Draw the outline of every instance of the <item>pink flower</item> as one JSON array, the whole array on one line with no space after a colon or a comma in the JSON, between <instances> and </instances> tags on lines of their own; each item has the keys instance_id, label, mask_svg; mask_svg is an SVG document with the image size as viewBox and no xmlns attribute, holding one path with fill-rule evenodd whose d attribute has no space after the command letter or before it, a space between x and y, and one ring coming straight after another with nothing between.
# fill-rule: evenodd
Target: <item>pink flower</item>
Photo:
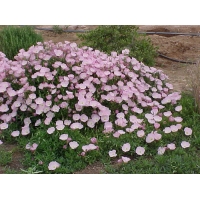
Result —
<instances>
[{"instance_id":1,"label":"pink flower","mask_svg":"<svg viewBox=\"0 0 200 200\"><path fill-rule=\"evenodd\" d=\"M129 143L125 143L122 147L122 151L127 152L129 151L131 146L130 145Z\"/></svg>"},{"instance_id":2,"label":"pink flower","mask_svg":"<svg viewBox=\"0 0 200 200\"><path fill-rule=\"evenodd\" d=\"M40 97L36 99L35 100L36 104L41 105L39 104L43 104L44 101L42 97L41 99Z\"/></svg>"},{"instance_id":3,"label":"pink flower","mask_svg":"<svg viewBox=\"0 0 200 200\"><path fill-rule=\"evenodd\" d=\"M131 52L130 51L129 49L124 49L123 51L122 49L122 54L127 55Z\"/></svg>"},{"instance_id":4,"label":"pink flower","mask_svg":"<svg viewBox=\"0 0 200 200\"><path fill-rule=\"evenodd\" d=\"M60 164L58 162L54 161L53 161L49 163L48 168L50 170L55 170L55 169L60 167Z\"/></svg>"},{"instance_id":5,"label":"pink flower","mask_svg":"<svg viewBox=\"0 0 200 200\"><path fill-rule=\"evenodd\" d=\"M91 119L90 118L87 122L87 126L91 128L94 128L95 124L95 122Z\"/></svg>"},{"instance_id":6,"label":"pink flower","mask_svg":"<svg viewBox=\"0 0 200 200\"><path fill-rule=\"evenodd\" d=\"M135 130L132 128L126 128L126 132L131 133ZM138 137L139 137L139 136L138 135Z\"/></svg>"},{"instance_id":7,"label":"pink flower","mask_svg":"<svg viewBox=\"0 0 200 200\"><path fill-rule=\"evenodd\" d=\"M10 97L13 97L17 94L16 91L10 88L7 90L7 92Z\"/></svg>"},{"instance_id":8,"label":"pink flower","mask_svg":"<svg viewBox=\"0 0 200 200\"><path fill-rule=\"evenodd\" d=\"M153 98L156 99L161 99L161 94L154 92L152 95Z\"/></svg>"},{"instance_id":9,"label":"pink flower","mask_svg":"<svg viewBox=\"0 0 200 200\"><path fill-rule=\"evenodd\" d=\"M63 125L63 121L61 120L57 120L56 122L56 126Z\"/></svg>"},{"instance_id":10,"label":"pink flower","mask_svg":"<svg viewBox=\"0 0 200 200\"><path fill-rule=\"evenodd\" d=\"M90 141L92 142L90 143L96 144L97 142L97 138L93 137L93 139L92 137Z\"/></svg>"},{"instance_id":11,"label":"pink flower","mask_svg":"<svg viewBox=\"0 0 200 200\"><path fill-rule=\"evenodd\" d=\"M47 132L48 134L52 134L55 130L55 127L51 127L49 128L48 128Z\"/></svg>"},{"instance_id":12,"label":"pink flower","mask_svg":"<svg viewBox=\"0 0 200 200\"><path fill-rule=\"evenodd\" d=\"M7 129L8 128L8 124L6 123L1 123L0 125L0 129L3 130Z\"/></svg>"},{"instance_id":13,"label":"pink flower","mask_svg":"<svg viewBox=\"0 0 200 200\"><path fill-rule=\"evenodd\" d=\"M103 116L101 116L101 121L104 122L108 122L109 120L109 116L105 115Z\"/></svg>"},{"instance_id":14,"label":"pink flower","mask_svg":"<svg viewBox=\"0 0 200 200\"><path fill-rule=\"evenodd\" d=\"M30 100L31 99L35 99L36 98L36 94L33 93L29 95Z\"/></svg>"},{"instance_id":15,"label":"pink flower","mask_svg":"<svg viewBox=\"0 0 200 200\"><path fill-rule=\"evenodd\" d=\"M113 126L111 122L105 122L104 125L104 129L108 129L113 128Z\"/></svg>"},{"instance_id":16,"label":"pink flower","mask_svg":"<svg viewBox=\"0 0 200 200\"><path fill-rule=\"evenodd\" d=\"M83 122L86 122L88 119L87 115L83 114L80 116L80 120Z\"/></svg>"},{"instance_id":17,"label":"pink flower","mask_svg":"<svg viewBox=\"0 0 200 200\"><path fill-rule=\"evenodd\" d=\"M94 150L98 148L98 146L96 146L93 144L89 144L88 146L88 150Z\"/></svg>"},{"instance_id":18,"label":"pink flower","mask_svg":"<svg viewBox=\"0 0 200 200\"><path fill-rule=\"evenodd\" d=\"M54 52L56 56L61 57L59 56L63 55L63 51L55 49Z\"/></svg>"},{"instance_id":19,"label":"pink flower","mask_svg":"<svg viewBox=\"0 0 200 200\"><path fill-rule=\"evenodd\" d=\"M176 108L175 106L175 111L180 112L182 110L182 106L177 106Z\"/></svg>"},{"instance_id":20,"label":"pink flower","mask_svg":"<svg viewBox=\"0 0 200 200\"><path fill-rule=\"evenodd\" d=\"M67 87L69 85L69 81L64 81L62 82L61 83L62 88L63 87Z\"/></svg>"},{"instance_id":21,"label":"pink flower","mask_svg":"<svg viewBox=\"0 0 200 200\"><path fill-rule=\"evenodd\" d=\"M71 142L69 142L69 147L70 145L71 149L75 149L80 145L75 141Z\"/></svg>"},{"instance_id":22,"label":"pink flower","mask_svg":"<svg viewBox=\"0 0 200 200\"><path fill-rule=\"evenodd\" d=\"M3 143L0 139L0 145L4 144Z\"/></svg>"},{"instance_id":23,"label":"pink flower","mask_svg":"<svg viewBox=\"0 0 200 200\"><path fill-rule=\"evenodd\" d=\"M30 148L31 151L35 151L38 146L39 145L35 143L34 142Z\"/></svg>"},{"instance_id":24,"label":"pink flower","mask_svg":"<svg viewBox=\"0 0 200 200\"><path fill-rule=\"evenodd\" d=\"M84 145L83 147L82 145L82 150L85 152L87 152L89 149L88 145Z\"/></svg>"},{"instance_id":25,"label":"pink flower","mask_svg":"<svg viewBox=\"0 0 200 200\"><path fill-rule=\"evenodd\" d=\"M117 116L117 118L122 119L125 117L124 113L119 113L115 116Z\"/></svg>"},{"instance_id":26,"label":"pink flower","mask_svg":"<svg viewBox=\"0 0 200 200\"><path fill-rule=\"evenodd\" d=\"M178 127L175 125L171 125L170 127L172 132L177 132L178 131Z\"/></svg>"},{"instance_id":27,"label":"pink flower","mask_svg":"<svg viewBox=\"0 0 200 200\"><path fill-rule=\"evenodd\" d=\"M182 141L181 144L182 148L186 148L190 147L190 143L185 141Z\"/></svg>"},{"instance_id":28,"label":"pink flower","mask_svg":"<svg viewBox=\"0 0 200 200\"><path fill-rule=\"evenodd\" d=\"M64 141L68 139L68 134L64 134L60 135L59 139Z\"/></svg>"},{"instance_id":29,"label":"pink flower","mask_svg":"<svg viewBox=\"0 0 200 200\"><path fill-rule=\"evenodd\" d=\"M128 163L131 159L127 157L123 157L122 155L122 160L124 163Z\"/></svg>"},{"instance_id":30,"label":"pink flower","mask_svg":"<svg viewBox=\"0 0 200 200\"><path fill-rule=\"evenodd\" d=\"M21 102L19 101L15 101L13 104L16 108L21 106Z\"/></svg>"},{"instance_id":31,"label":"pink flower","mask_svg":"<svg viewBox=\"0 0 200 200\"><path fill-rule=\"evenodd\" d=\"M172 113L171 111L168 111L163 113L165 115L163 116L169 117L173 114Z\"/></svg>"},{"instance_id":32,"label":"pink flower","mask_svg":"<svg viewBox=\"0 0 200 200\"><path fill-rule=\"evenodd\" d=\"M51 123L52 119L53 118L47 117L44 122L45 125L49 125Z\"/></svg>"},{"instance_id":33,"label":"pink flower","mask_svg":"<svg viewBox=\"0 0 200 200\"><path fill-rule=\"evenodd\" d=\"M41 123L41 119L39 119L35 122L35 126L39 126Z\"/></svg>"},{"instance_id":34,"label":"pink flower","mask_svg":"<svg viewBox=\"0 0 200 200\"><path fill-rule=\"evenodd\" d=\"M171 122L175 121L173 116L170 116L169 119L170 123Z\"/></svg>"},{"instance_id":35,"label":"pink flower","mask_svg":"<svg viewBox=\"0 0 200 200\"><path fill-rule=\"evenodd\" d=\"M140 131L137 131L137 136L139 137L143 137L145 134L146 133L142 130L138 130Z\"/></svg>"},{"instance_id":36,"label":"pink flower","mask_svg":"<svg viewBox=\"0 0 200 200\"><path fill-rule=\"evenodd\" d=\"M177 122L182 122L183 119L180 117L176 117L173 119Z\"/></svg>"},{"instance_id":37,"label":"pink flower","mask_svg":"<svg viewBox=\"0 0 200 200\"><path fill-rule=\"evenodd\" d=\"M45 102L46 106L50 107L52 105L52 101L47 101Z\"/></svg>"},{"instance_id":38,"label":"pink flower","mask_svg":"<svg viewBox=\"0 0 200 200\"><path fill-rule=\"evenodd\" d=\"M7 112L9 109L7 105L6 104L2 104L0 107L0 112Z\"/></svg>"},{"instance_id":39,"label":"pink flower","mask_svg":"<svg viewBox=\"0 0 200 200\"><path fill-rule=\"evenodd\" d=\"M109 156L112 157L116 157L117 156L116 151L117 150L113 150L109 151Z\"/></svg>"},{"instance_id":40,"label":"pink flower","mask_svg":"<svg viewBox=\"0 0 200 200\"><path fill-rule=\"evenodd\" d=\"M182 128L182 124L176 124L176 126L178 129L178 130Z\"/></svg>"},{"instance_id":41,"label":"pink flower","mask_svg":"<svg viewBox=\"0 0 200 200\"><path fill-rule=\"evenodd\" d=\"M43 162L41 160L37 163L40 165L43 165Z\"/></svg>"},{"instance_id":42,"label":"pink flower","mask_svg":"<svg viewBox=\"0 0 200 200\"><path fill-rule=\"evenodd\" d=\"M187 127L184 128L185 135L190 136L188 135L192 135L192 129Z\"/></svg>"},{"instance_id":43,"label":"pink flower","mask_svg":"<svg viewBox=\"0 0 200 200\"><path fill-rule=\"evenodd\" d=\"M122 159L117 159L119 160L116 162L121 163L123 162Z\"/></svg>"},{"instance_id":44,"label":"pink flower","mask_svg":"<svg viewBox=\"0 0 200 200\"><path fill-rule=\"evenodd\" d=\"M158 150L158 155L163 155L165 153L166 147L159 147Z\"/></svg>"},{"instance_id":45,"label":"pink flower","mask_svg":"<svg viewBox=\"0 0 200 200\"><path fill-rule=\"evenodd\" d=\"M123 111L124 110L128 110L128 106L126 104L122 104Z\"/></svg>"},{"instance_id":46,"label":"pink flower","mask_svg":"<svg viewBox=\"0 0 200 200\"><path fill-rule=\"evenodd\" d=\"M162 136L161 134L157 133L157 131L155 131L154 133L153 131L154 137L155 140L160 140Z\"/></svg>"},{"instance_id":47,"label":"pink flower","mask_svg":"<svg viewBox=\"0 0 200 200\"><path fill-rule=\"evenodd\" d=\"M92 114L91 118L95 123L99 121L100 120L100 116L97 114Z\"/></svg>"},{"instance_id":48,"label":"pink flower","mask_svg":"<svg viewBox=\"0 0 200 200\"><path fill-rule=\"evenodd\" d=\"M80 98L78 102L78 105L81 106L85 106L87 102L88 101L84 98Z\"/></svg>"},{"instance_id":49,"label":"pink flower","mask_svg":"<svg viewBox=\"0 0 200 200\"><path fill-rule=\"evenodd\" d=\"M162 117L161 117L157 115L156 116L157 112L152 111L153 114L148 114L150 113L145 114L145 117L149 120L147 121L151 124L155 124L153 123L158 122L162 121Z\"/></svg>"},{"instance_id":50,"label":"pink flower","mask_svg":"<svg viewBox=\"0 0 200 200\"><path fill-rule=\"evenodd\" d=\"M121 127L126 127L128 122L126 119L122 118L117 118L119 119L115 120L115 124Z\"/></svg>"},{"instance_id":51,"label":"pink flower","mask_svg":"<svg viewBox=\"0 0 200 200\"><path fill-rule=\"evenodd\" d=\"M19 136L20 132L18 131L14 131L10 134L14 137L15 137Z\"/></svg>"},{"instance_id":52,"label":"pink flower","mask_svg":"<svg viewBox=\"0 0 200 200\"><path fill-rule=\"evenodd\" d=\"M71 124L71 120L64 120L64 124L67 126Z\"/></svg>"},{"instance_id":53,"label":"pink flower","mask_svg":"<svg viewBox=\"0 0 200 200\"><path fill-rule=\"evenodd\" d=\"M80 115L78 114L74 114L72 117L74 121L78 121L80 119Z\"/></svg>"},{"instance_id":54,"label":"pink flower","mask_svg":"<svg viewBox=\"0 0 200 200\"><path fill-rule=\"evenodd\" d=\"M146 142L149 143L153 142L155 140L154 135L153 133L149 133L146 138Z\"/></svg>"},{"instance_id":55,"label":"pink flower","mask_svg":"<svg viewBox=\"0 0 200 200\"><path fill-rule=\"evenodd\" d=\"M84 126L80 123L72 123L70 126L71 129L82 129L83 127Z\"/></svg>"},{"instance_id":56,"label":"pink flower","mask_svg":"<svg viewBox=\"0 0 200 200\"><path fill-rule=\"evenodd\" d=\"M171 128L169 127L165 127L165 129L163 131L168 134L169 133L171 133Z\"/></svg>"},{"instance_id":57,"label":"pink flower","mask_svg":"<svg viewBox=\"0 0 200 200\"><path fill-rule=\"evenodd\" d=\"M174 143L171 143L167 145L167 148L171 150L174 150L176 147Z\"/></svg>"},{"instance_id":58,"label":"pink flower","mask_svg":"<svg viewBox=\"0 0 200 200\"><path fill-rule=\"evenodd\" d=\"M117 131L113 134L113 137L118 138L119 138L121 134Z\"/></svg>"},{"instance_id":59,"label":"pink flower","mask_svg":"<svg viewBox=\"0 0 200 200\"><path fill-rule=\"evenodd\" d=\"M81 152L80 156L81 154L81 156L85 156L86 153L85 152Z\"/></svg>"},{"instance_id":60,"label":"pink flower","mask_svg":"<svg viewBox=\"0 0 200 200\"><path fill-rule=\"evenodd\" d=\"M24 124L27 125L31 124L31 122L30 118L25 118L24 120Z\"/></svg>"},{"instance_id":61,"label":"pink flower","mask_svg":"<svg viewBox=\"0 0 200 200\"><path fill-rule=\"evenodd\" d=\"M58 130L62 130L66 127L65 126L64 124L60 124L56 126L56 129Z\"/></svg>"},{"instance_id":62,"label":"pink flower","mask_svg":"<svg viewBox=\"0 0 200 200\"><path fill-rule=\"evenodd\" d=\"M140 146L136 148L136 153L139 155L143 155L145 151L144 147L140 147Z\"/></svg>"},{"instance_id":63,"label":"pink flower","mask_svg":"<svg viewBox=\"0 0 200 200\"><path fill-rule=\"evenodd\" d=\"M89 145L82 146L82 150L85 152L92 150L98 149L96 148L98 147L93 144L89 144Z\"/></svg>"},{"instance_id":64,"label":"pink flower","mask_svg":"<svg viewBox=\"0 0 200 200\"><path fill-rule=\"evenodd\" d=\"M25 147L27 150L31 148L31 144L30 143L26 144L26 147Z\"/></svg>"},{"instance_id":65,"label":"pink flower","mask_svg":"<svg viewBox=\"0 0 200 200\"><path fill-rule=\"evenodd\" d=\"M72 138L68 137L67 140L68 143L72 141Z\"/></svg>"},{"instance_id":66,"label":"pink flower","mask_svg":"<svg viewBox=\"0 0 200 200\"><path fill-rule=\"evenodd\" d=\"M59 106L55 105L50 109L54 112L59 112L60 108Z\"/></svg>"},{"instance_id":67,"label":"pink flower","mask_svg":"<svg viewBox=\"0 0 200 200\"><path fill-rule=\"evenodd\" d=\"M158 123L154 123L155 130L156 128L157 130L160 126L160 124Z\"/></svg>"},{"instance_id":68,"label":"pink flower","mask_svg":"<svg viewBox=\"0 0 200 200\"><path fill-rule=\"evenodd\" d=\"M21 134L24 135L28 135L30 133L30 129L29 126L26 126L22 127L22 129Z\"/></svg>"}]
</instances>

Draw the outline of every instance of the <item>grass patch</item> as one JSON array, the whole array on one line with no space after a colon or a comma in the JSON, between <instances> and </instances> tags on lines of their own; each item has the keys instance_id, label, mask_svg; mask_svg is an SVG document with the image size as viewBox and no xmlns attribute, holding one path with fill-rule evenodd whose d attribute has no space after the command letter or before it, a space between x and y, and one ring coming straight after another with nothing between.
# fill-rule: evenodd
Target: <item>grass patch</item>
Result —
<instances>
[{"instance_id":1,"label":"grass patch","mask_svg":"<svg viewBox=\"0 0 200 200\"><path fill-rule=\"evenodd\" d=\"M43 40L42 36L39 34L37 34L31 26L24 26L20 27L12 26L6 26L1 28L0 31L0 51L1 51L5 54L7 58L12 60L14 59L14 55L15 57L21 49L28 50L29 47L30 49L30 46L34 45L38 42L42 42Z\"/></svg>"},{"instance_id":2,"label":"grass patch","mask_svg":"<svg viewBox=\"0 0 200 200\"><path fill-rule=\"evenodd\" d=\"M3 166L4 166L12 162L12 152L4 150L0 150L0 165Z\"/></svg>"}]
</instances>

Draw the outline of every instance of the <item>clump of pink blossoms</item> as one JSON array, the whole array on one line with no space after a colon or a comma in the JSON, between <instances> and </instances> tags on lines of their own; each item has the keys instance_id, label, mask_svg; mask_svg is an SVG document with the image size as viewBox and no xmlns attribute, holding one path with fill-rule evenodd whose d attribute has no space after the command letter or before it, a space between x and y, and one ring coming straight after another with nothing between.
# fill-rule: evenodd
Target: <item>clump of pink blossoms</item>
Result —
<instances>
[{"instance_id":1,"label":"clump of pink blossoms","mask_svg":"<svg viewBox=\"0 0 200 200\"><path fill-rule=\"evenodd\" d=\"M122 55L112 51L111 56L99 51L88 47L79 48L76 43L67 42L54 44L51 40L50 42L39 43L35 46L30 47L28 51L20 51L15 57L15 61L8 60L3 53L0 52L0 130L6 130L10 123L16 120L16 117L22 113L28 113L21 129L11 133L13 137L17 137L20 133L25 136L30 134L31 127L46 125L48 135L64 131L65 127L81 130L85 128L91 129L98 128L99 124L103 124L104 129L102 134L106 135L112 133L110 137L120 138L123 134L134 134L149 145L162 139L162 135L178 132L182 129L182 118L177 116L182 110L182 106L177 104L182 96L177 92L171 92L173 86L167 82L168 77L161 71L153 67L149 67L128 56L129 49L122 50ZM96 149L96 139L94 138L90 141L94 144L82 145L83 152ZM170 127L166 127L160 131L159 127L163 120L168 122L173 123ZM132 150L128 140L122 147L122 151L125 152ZM78 148L79 142L74 141L69 144L72 149ZM136 154L143 155L145 150L141 147L137 147ZM191 135L192 131L188 126L184 130L186 135ZM168 112L164 109L169 105L174 105L174 109ZM158 153L163 155L165 148L160 146ZM144 130L147 125L153 129L151 133ZM60 140L67 140L68 135L60 135ZM114 157L116 152L114 150L109 152L110 157ZM185 142L181 144L183 148L190 146ZM123 162L130 161L126 157L122 157ZM50 165L51 170L59 166L54 163L52 168ZM57 112L63 117L57 119ZM117 105L117 110L113 109L113 105ZM143 113L145 118L140 118ZM168 145L170 150L173 146Z\"/></svg>"}]
</instances>

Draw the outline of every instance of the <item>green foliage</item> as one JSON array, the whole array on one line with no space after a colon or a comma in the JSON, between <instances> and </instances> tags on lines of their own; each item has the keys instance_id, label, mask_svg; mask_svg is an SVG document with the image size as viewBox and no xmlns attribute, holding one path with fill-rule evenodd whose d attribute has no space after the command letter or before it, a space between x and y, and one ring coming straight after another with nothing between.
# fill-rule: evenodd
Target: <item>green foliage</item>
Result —
<instances>
[{"instance_id":1,"label":"green foliage","mask_svg":"<svg viewBox=\"0 0 200 200\"><path fill-rule=\"evenodd\" d=\"M12 161L12 152L3 150L0 150L0 165L3 166L4 166L8 164Z\"/></svg>"},{"instance_id":2,"label":"green foliage","mask_svg":"<svg viewBox=\"0 0 200 200\"><path fill-rule=\"evenodd\" d=\"M102 51L109 54L113 51L115 51L119 53L126 48L127 48L131 51L130 52L129 56L135 58L139 61L149 66L153 66L156 62L154 60L157 54L156 52L157 48L153 47L150 38L144 35L140 35L137 33L138 27L134 26L126 26L128 25L118 26L114 25L112 26L100 26L97 28L86 33L82 34L77 34L80 39L82 40L82 42L81 46L88 46Z\"/></svg>"},{"instance_id":3,"label":"green foliage","mask_svg":"<svg viewBox=\"0 0 200 200\"><path fill-rule=\"evenodd\" d=\"M54 25L53 27L53 31L58 34L59 34L63 33L63 29L58 26L60 25Z\"/></svg>"},{"instance_id":4,"label":"green foliage","mask_svg":"<svg viewBox=\"0 0 200 200\"><path fill-rule=\"evenodd\" d=\"M28 26L17 27L15 26L8 26L4 28L3 28L1 32L0 33L0 51L1 51L5 54L7 58L13 60L15 55L17 55L20 49L24 49L27 50L31 47L30 46L34 45L38 42L42 42L43 40L42 36L41 35L36 33L32 27Z\"/></svg>"}]
</instances>

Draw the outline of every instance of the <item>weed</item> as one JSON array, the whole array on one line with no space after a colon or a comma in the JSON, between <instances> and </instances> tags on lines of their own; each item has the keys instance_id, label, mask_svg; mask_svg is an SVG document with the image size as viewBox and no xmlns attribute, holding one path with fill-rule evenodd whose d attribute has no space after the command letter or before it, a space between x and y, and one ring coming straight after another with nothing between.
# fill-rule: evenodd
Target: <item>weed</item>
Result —
<instances>
[{"instance_id":1,"label":"weed","mask_svg":"<svg viewBox=\"0 0 200 200\"><path fill-rule=\"evenodd\" d=\"M63 33L63 29L58 26L60 25L55 25L53 26L53 30L56 34L60 34Z\"/></svg>"}]
</instances>

